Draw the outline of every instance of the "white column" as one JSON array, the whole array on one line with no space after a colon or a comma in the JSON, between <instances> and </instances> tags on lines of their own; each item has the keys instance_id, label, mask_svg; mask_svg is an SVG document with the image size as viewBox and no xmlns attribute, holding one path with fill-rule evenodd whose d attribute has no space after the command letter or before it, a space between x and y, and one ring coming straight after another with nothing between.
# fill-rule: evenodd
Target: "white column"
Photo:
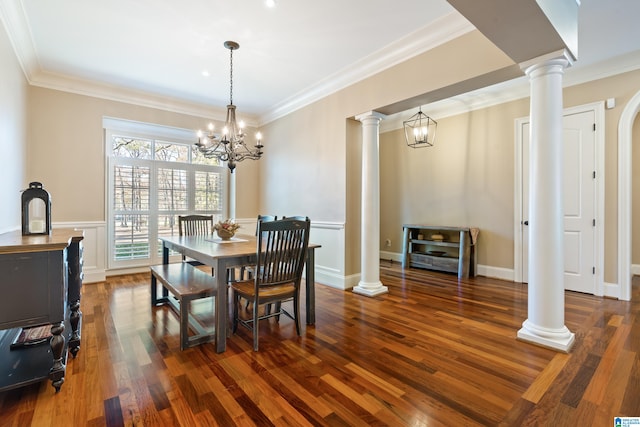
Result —
<instances>
[{"instance_id":1,"label":"white column","mask_svg":"<svg viewBox=\"0 0 640 427\"><path fill-rule=\"evenodd\" d=\"M380 282L379 264L380 236L379 167L379 124L384 115L371 111L355 117L362 123L362 161L361 214L361 277L358 285L353 288L353 292L368 296L374 296L388 292L388 288Z\"/></svg>"},{"instance_id":2,"label":"white column","mask_svg":"<svg viewBox=\"0 0 640 427\"><path fill-rule=\"evenodd\" d=\"M229 205L228 203L229 209L229 213L228 218L236 220L236 175L237 171L233 173L228 173L229 184L228 189Z\"/></svg>"},{"instance_id":3,"label":"white column","mask_svg":"<svg viewBox=\"0 0 640 427\"><path fill-rule=\"evenodd\" d=\"M567 52L560 51L522 64L523 69L530 79L531 92L530 101L530 157L529 248L528 315L517 335L518 339L566 352L572 347L575 337L564 324L564 223L563 200L563 119L562 84L564 69L571 64Z\"/></svg>"}]
</instances>

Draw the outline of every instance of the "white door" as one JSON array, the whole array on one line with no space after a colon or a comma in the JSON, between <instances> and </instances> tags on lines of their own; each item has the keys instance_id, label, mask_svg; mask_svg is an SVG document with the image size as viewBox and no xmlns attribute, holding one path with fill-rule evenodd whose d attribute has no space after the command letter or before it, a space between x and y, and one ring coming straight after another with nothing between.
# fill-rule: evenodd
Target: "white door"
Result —
<instances>
[{"instance_id":1,"label":"white door","mask_svg":"<svg viewBox=\"0 0 640 427\"><path fill-rule=\"evenodd\" d=\"M575 291L594 294L596 289L595 260L595 154L595 133L594 129L595 115L592 110L578 113L565 115L563 120L564 160L564 235L565 289ZM523 123L522 138L523 142L522 153L523 210L526 224L529 204L529 123ZM528 226L523 226L522 247L523 282L528 282L528 247L529 243Z\"/></svg>"}]
</instances>

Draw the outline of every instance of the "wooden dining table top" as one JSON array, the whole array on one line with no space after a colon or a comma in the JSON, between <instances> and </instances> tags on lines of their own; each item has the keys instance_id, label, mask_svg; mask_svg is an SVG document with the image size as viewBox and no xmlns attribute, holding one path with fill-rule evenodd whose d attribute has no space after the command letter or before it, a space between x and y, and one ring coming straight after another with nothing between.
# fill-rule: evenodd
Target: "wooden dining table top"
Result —
<instances>
[{"instance_id":1,"label":"wooden dining table top","mask_svg":"<svg viewBox=\"0 0 640 427\"><path fill-rule=\"evenodd\" d=\"M255 255L257 250L257 238L253 235L236 235L230 240L223 240L213 235L208 236L163 236L159 238L172 246L178 247L185 251L185 255L189 256L189 252L198 252L200 256L211 257L212 262L214 258L228 258L246 255ZM321 247L319 244L309 243L308 248L313 249Z\"/></svg>"}]
</instances>

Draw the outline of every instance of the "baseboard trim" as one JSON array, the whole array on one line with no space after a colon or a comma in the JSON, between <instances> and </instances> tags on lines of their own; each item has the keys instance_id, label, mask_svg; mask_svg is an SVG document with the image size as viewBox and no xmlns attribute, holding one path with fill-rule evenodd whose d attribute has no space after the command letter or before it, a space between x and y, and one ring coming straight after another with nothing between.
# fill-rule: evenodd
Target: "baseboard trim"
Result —
<instances>
[{"instance_id":1,"label":"baseboard trim","mask_svg":"<svg viewBox=\"0 0 640 427\"><path fill-rule=\"evenodd\" d=\"M104 270L99 270L87 271L87 269L83 269L83 284L85 284L103 282L106 280L106 274Z\"/></svg>"},{"instance_id":2,"label":"baseboard trim","mask_svg":"<svg viewBox=\"0 0 640 427\"><path fill-rule=\"evenodd\" d=\"M617 299L620 299L620 286L616 283L609 283L605 282L604 284L603 295L605 297Z\"/></svg>"},{"instance_id":3,"label":"baseboard trim","mask_svg":"<svg viewBox=\"0 0 640 427\"><path fill-rule=\"evenodd\" d=\"M515 273L513 269L503 268L499 267L495 267L483 265L478 265L476 275L505 280L513 282L515 277ZM396 262L403 262L403 254L385 251L380 251L380 261L386 261L390 260Z\"/></svg>"},{"instance_id":4,"label":"baseboard trim","mask_svg":"<svg viewBox=\"0 0 640 427\"><path fill-rule=\"evenodd\" d=\"M336 270L316 265L315 277L316 282L336 289L345 290L351 289L358 285L360 278L360 273L344 276ZM114 270L84 269L84 278L83 283L93 283L106 281L106 277L128 274L144 273L149 271L149 267L136 267L134 268L122 269ZM512 269L482 265L478 265L477 275L497 279L514 282L514 270ZM620 288L618 284L604 282L604 297L620 299ZM402 263L402 254L392 252L380 251L380 258L381 262L390 261ZM632 273L640 276L640 265L632 265Z\"/></svg>"},{"instance_id":5,"label":"baseboard trim","mask_svg":"<svg viewBox=\"0 0 640 427\"><path fill-rule=\"evenodd\" d=\"M339 274L338 270L331 269L321 266L316 265L315 272L315 279L316 283L320 283L336 289L344 290L348 288L347 281L348 277Z\"/></svg>"},{"instance_id":6,"label":"baseboard trim","mask_svg":"<svg viewBox=\"0 0 640 427\"><path fill-rule=\"evenodd\" d=\"M401 253L397 253L384 251L380 251L380 261L384 260L388 261L389 260L401 263L403 259L403 255Z\"/></svg>"},{"instance_id":7,"label":"baseboard trim","mask_svg":"<svg viewBox=\"0 0 640 427\"><path fill-rule=\"evenodd\" d=\"M508 281L515 282L515 274L513 269L512 269L482 265L478 265L477 275L482 276L504 280Z\"/></svg>"}]
</instances>

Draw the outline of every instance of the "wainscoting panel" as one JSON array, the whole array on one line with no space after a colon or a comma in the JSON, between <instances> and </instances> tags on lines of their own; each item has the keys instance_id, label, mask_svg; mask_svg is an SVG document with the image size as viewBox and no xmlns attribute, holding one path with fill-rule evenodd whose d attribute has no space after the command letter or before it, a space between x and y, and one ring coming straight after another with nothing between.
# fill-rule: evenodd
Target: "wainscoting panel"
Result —
<instances>
[{"instance_id":1,"label":"wainscoting panel","mask_svg":"<svg viewBox=\"0 0 640 427\"><path fill-rule=\"evenodd\" d=\"M346 281L345 274L345 234L344 223L318 222L312 221L310 237L310 242L322 245L315 252L315 274L316 282L340 289L346 289L349 287Z\"/></svg>"}]
</instances>

